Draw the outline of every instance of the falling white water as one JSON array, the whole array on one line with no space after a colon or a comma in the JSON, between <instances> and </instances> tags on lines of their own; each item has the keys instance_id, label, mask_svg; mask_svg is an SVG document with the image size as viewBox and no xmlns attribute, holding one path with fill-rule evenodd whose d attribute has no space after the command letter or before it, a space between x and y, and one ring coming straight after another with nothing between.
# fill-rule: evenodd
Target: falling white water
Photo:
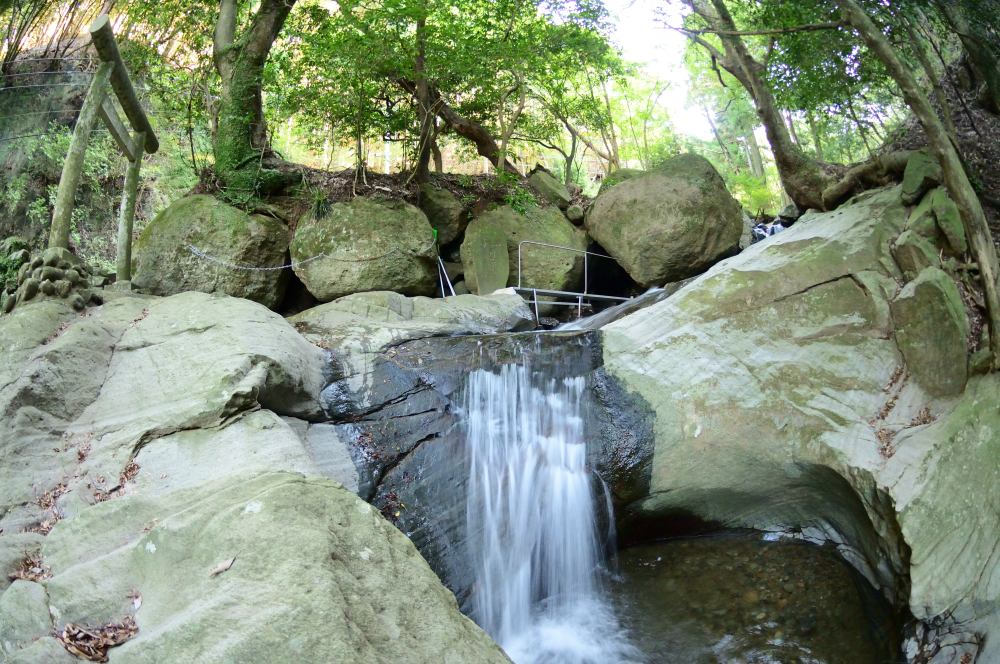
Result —
<instances>
[{"instance_id":1,"label":"falling white water","mask_svg":"<svg viewBox=\"0 0 1000 664\"><path fill-rule=\"evenodd\" d=\"M604 495L595 500L593 479L587 467L580 406L585 383L581 377L555 379L534 374L525 366L505 365L496 373L478 369L468 377L465 408L471 460L467 516L476 583L473 593L473 618L497 640L516 664L591 664L635 661L637 655L629 645L606 597L600 579L603 548L595 514L595 505L606 506Z\"/></svg>"}]
</instances>

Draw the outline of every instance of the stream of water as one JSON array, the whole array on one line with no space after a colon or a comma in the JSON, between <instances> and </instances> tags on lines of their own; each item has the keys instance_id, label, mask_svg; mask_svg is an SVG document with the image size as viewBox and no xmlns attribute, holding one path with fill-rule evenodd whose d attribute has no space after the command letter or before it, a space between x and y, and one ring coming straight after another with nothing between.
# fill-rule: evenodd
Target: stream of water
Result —
<instances>
[{"instance_id":1,"label":"stream of water","mask_svg":"<svg viewBox=\"0 0 1000 664\"><path fill-rule=\"evenodd\" d=\"M493 371L477 370L468 377L465 401L467 436L471 460L467 515L476 583L473 595L473 617L501 645L516 664L590 664L638 661L637 655L620 626L602 580L607 535L600 532L594 505L606 505L606 500L595 500L595 486L602 487L587 468L581 409L585 380L581 377L553 377L511 363ZM609 513L600 522L613 523Z\"/></svg>"}]
</instances>

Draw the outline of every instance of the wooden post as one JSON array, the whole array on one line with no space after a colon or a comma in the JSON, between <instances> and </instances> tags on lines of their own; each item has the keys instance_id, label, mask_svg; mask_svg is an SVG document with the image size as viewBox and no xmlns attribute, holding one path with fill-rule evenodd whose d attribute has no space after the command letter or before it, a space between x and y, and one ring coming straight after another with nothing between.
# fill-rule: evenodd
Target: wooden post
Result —
<instances>
[{"instance_id":1,"label":"wooden post","mask_svg":"<svg viewBox=\"0 0 1000 664\"><path fill-rule=\"evenodd\" d=\"M145 134L140 131L135 133L132 142L134 157L130 162L127 170L123 194L118 221L117 248L116 264L117 282L121 288L128 288L124 285L131 281L131 255L132 235L139 178L139 173L144 152Z\"/></svg>"},{"instance_id":2,"label":"wooden post","mask_svg":"<svg viewBox=\"0 0 1000 664\"><path fill-rule=\"evenodd\" d=\"M116 65L111 78L111 84L125 114L134 130L145 133L144 149L147 154L153 154L157 152L159 145L154 132L135 92L115 40L108 16L104 13L95 19L89 28L92 44L103 62L112 62Z\"/></svg>"},{"instance_id":3,"label":"wooden post","mask_svg":"<svg viewBox=\"0 0 1000 664\"><path fill-rule=\"evenodd\" d=\"M107 91L109 79L115 68L115 62L102 62L94 75L75 127L68 154L64 163L56 199L49 239L49 247L59 247L68 249L72 210L76 191L81 176L84 159L91 134L99 118L99 112Z\"/></svg>"}]
</instances>

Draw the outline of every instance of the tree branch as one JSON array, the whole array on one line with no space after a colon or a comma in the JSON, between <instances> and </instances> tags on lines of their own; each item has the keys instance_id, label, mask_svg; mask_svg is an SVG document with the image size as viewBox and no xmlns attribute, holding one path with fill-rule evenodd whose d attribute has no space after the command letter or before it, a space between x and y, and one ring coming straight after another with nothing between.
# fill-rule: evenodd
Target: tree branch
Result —
<instances>
[{"instance_id":1,"label":"tree branch","mask_svg":"<svg viewBox=\"0 0 1000 664\"><path fill-rule=\"evenodd\" d=\"M783 28L766 29L756 30L725 30L712 28L690 29L681 29L682 31L689 32L696 34L713 34L729 36L762 36L786 34L827 30L840 28L845 26L842 22L826 22L828 23L807 24Z\"/></svg>"}]
</instances>

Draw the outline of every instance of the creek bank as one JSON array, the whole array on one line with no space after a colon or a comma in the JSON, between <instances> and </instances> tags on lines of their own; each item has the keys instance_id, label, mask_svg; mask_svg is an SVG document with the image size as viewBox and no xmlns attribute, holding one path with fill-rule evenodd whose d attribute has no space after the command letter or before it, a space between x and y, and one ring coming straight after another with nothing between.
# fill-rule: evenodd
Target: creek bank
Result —
<instances>
[{"instance_id":1,"label":"creek bank","mask_svg":"<svg viewBox=\"0 0 1000 664\"><path fill-rule=\"evenodd\" d=\"M620 518L625 529L651 535L663 520L681 512L728 526L796 534L810 541L830 542L900 610L916 619L908 625L905 650L908 661L952 662L967 655L985 662L1000 658L994 635L1000 633L1000 563L996 536L1000 511L1000 410L984 405L1000 399L1000 377L976 374L982 341L973 289L956 265L946 244L938 246L946 271L930 266L909 277L893 258L892 245L922 214L903 205L899 187L868 192L829 214L807 213L794 226L721 263L667 299L602 328L604 369L652 408L655 440L648 496L626 507ZM927 310L942 312L933 325L926 325ZM938 364L959 350L949 367Z\"/></svg>"},{"instance_id":2,"label":"creek bank","mask_svg":"<svg viewBox=\"0 0 1000 664\"><path fill-rule=\"evenodd\" d=\"M0 652L10 662L75 661L51 635L70 623L95 628L133 618L139 632L109 653L112 661L288 661L442 661L509 661L489 637L465 617L410 541L355 494L359 477L346 444L324 420L319 394L327 382L327 352L310 343L280 316L248 300L191 292L164 298L108 294L108 302L79 314L61 300L34 301L0 318L0 342L7 360L0 368L0 412L6 425L0 432Z\"/></svg>"}]
</instances>

